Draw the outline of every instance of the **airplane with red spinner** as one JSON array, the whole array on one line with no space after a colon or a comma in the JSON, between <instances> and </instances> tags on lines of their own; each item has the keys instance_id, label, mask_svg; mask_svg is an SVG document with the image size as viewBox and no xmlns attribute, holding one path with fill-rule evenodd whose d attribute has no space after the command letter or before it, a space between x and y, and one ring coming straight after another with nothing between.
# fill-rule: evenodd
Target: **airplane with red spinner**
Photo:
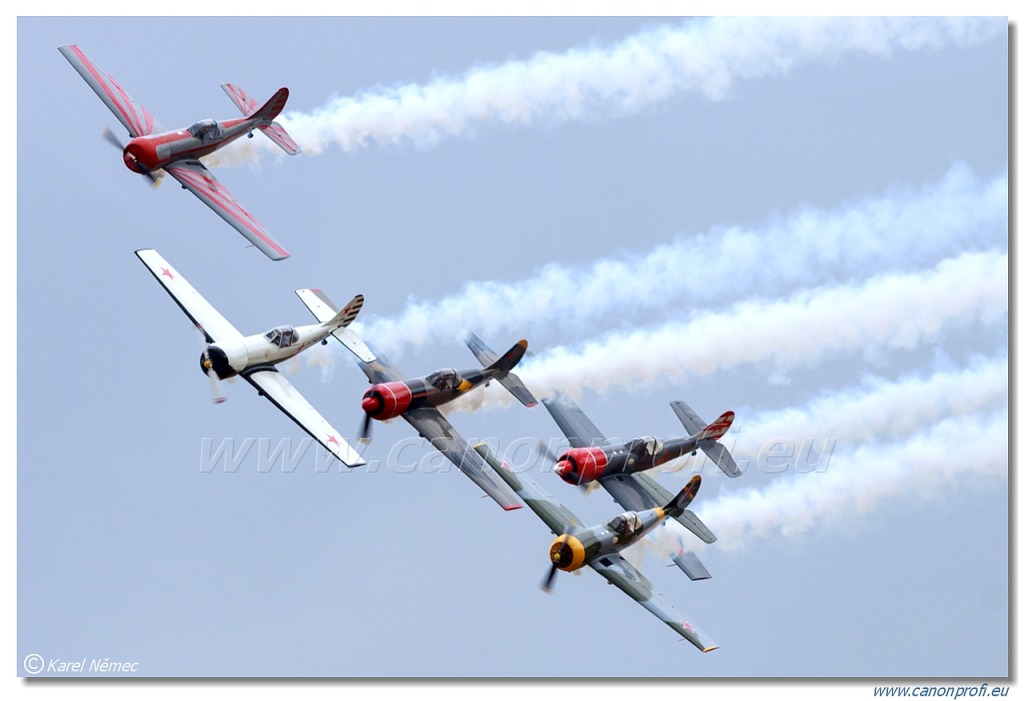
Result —
<instances>
[{"instance_id":1,"label":"airplane with red spinner","mask_svg":"<svg viewBox=\"0 0 1024 701\"><path fill-rule=\"evenodd\" d=\"M128 95L115 79L101 69L77 45L62 45L58 49L127 130L131 139L124 145L108 130L103 133L106 139L121 150L124 162L129 169L150 179L155 187L166 172L214 211L273 261L289 257L288 252L270 236L264 226L247 211L200 160L244 135L252 138L254 130L259 130L290 155L300 154L301 149L283 127L274 120L285 106L289 93L287 88L280 88L262 107L240 87L227 83L220 85L242 113L243 118L223 120L203 119L186 128L170 131L161 126L147 109Z\"/></svg>"},{"instance_id":2,"label":"airplane with red spinner","mask_svg":"<svg viewBox=\"0 0 1024 701\"><path fill-rule=\"evenodd\" d=\"M685 437L663 440L650 436L637 438L624 443L612 443L570 398L560 392L542 402L569 442L570 448L557 457L551 456L555 463L554 471L564 482L580 486L588 493L599 485L605 488L617 503L630 510L637 511L659 507L670 501L673 495L645 472L700 449L728 476L736 477L742 474L729 451L720 441L735 420L734 412L726 411L710 424L705 423L683 400L669 403L689 435ZM707 579L711 576L695 554L680 547L671 559L692 580ZM713 543L718 539L698 516L689 509L670 515L705 543ZM465 337L466 344L483 365L493 362L494 352L477 336L471 333Z\"/></svg>"},{"instance_id":3,"label":"airplane with red spinner","mask_svg":"<svg viewBox=\"0 0 1024 701\"><path fill-rule=\"evenodd\" d=\"M518 377L511 371L526 353L527 340L519 340L500 358L495 355L485 368L463 371L447 368L417 379L404 379L400 372L372 350L349 328L333 333L334 337L356 356L359 365L372 385L364 394L360 404L365 415L360 439L368 443L372 421L384 421L401 417L413 426L419 434L506 510L518 509L522 506L509 488L456 430L438 409L442 406L493 380L497 381L527 407L535 406L538 402ZM296 293L317 319L323 323L338 314L338 307L319 289L299 289Z\"/></svg>"}]
</instances>

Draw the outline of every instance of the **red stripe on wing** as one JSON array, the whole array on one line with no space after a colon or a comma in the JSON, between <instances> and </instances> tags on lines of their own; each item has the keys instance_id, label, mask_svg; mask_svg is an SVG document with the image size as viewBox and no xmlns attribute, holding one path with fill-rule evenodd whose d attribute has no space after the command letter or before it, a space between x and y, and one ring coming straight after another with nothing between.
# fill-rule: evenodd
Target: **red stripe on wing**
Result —
<instances>
[{"instance_id":1,"label":"red stripe on wing","mask_svg":"<svg viewBox=\"0 0 1024 701\"><path fill-rule=\"evenodd\" d=\"M72 45L71 49L101 87L136 133L135 136L146 135L152 133L154 118L146 109L132 100L112 76L108 76L85 55L77 45ZM135 109L136 105L141 109L145 122L143 123ZM116 90L116 95L110 88L108 83L113 85Z\"/></svg>"},{"instance_id":2,"label":"red stripe on wing","mask_svg":"<svg viewBox=\"0 0 1024 701\"><path fill-rule=\"evenodd\" d=\"M231 193L214 179L186 168L173 166L165 169L181 180L205 194L234 220L241 224L248 230L280 255L288 256L288 253L269 237L261 224L236 201Z\"/></svg>"}]
</instances>

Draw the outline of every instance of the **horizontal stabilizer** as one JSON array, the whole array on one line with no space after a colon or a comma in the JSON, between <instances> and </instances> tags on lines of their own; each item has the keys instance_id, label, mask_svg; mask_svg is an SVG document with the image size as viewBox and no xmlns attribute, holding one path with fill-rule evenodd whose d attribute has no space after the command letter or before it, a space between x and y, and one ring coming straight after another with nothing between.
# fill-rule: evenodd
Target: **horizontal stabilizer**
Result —
<instances>
[{"instance_id":1,"label":"horizontal stabilizer","mask_svg":"<svg viewBox=\"0 0 1024 701\"><path fill-rule=\"evenodd\" d=\"M686 509L681 515L676 517L676 520L704 542L710 544L717 541L717 537L701 520L693 511Z\"/></svg>"},{"instance_id":2,"label":"horizontal stabilizer","mask_svg":"<svg viewBox=\"0 0 1024 701\"><path fill-rule=\"evenodd\" d=\"M321 323L331 321L340 313L338 308L320 289L300 289L295 292L300 299ZM331 334L362 362L367 363L377 360L376 356L354 331L348 328L338 328Z\"/></svg>"},{"instance_id":3,"label":"horizontal stabilizer","mask_svg":"<svg viewBox=\"0 0 1024 701\"><path fill-rule=\"evenodd\" d=\"M682 554L677 553L672 555L673 562L687 575L690 580L695 581L708 579L712 576L695 553L688 551Z\"/></svg>"},{"instance_id":4,"label":"horizontal stabilizer","mask_svg":"<svg viewBox=\"0 0 1024 701\"><path fill-rule=\"evenodd\" d=\"M517 365L525 354L527 347L527 340L521 340L516 344L501 358L474 334L470 333L464 339L467 345L484 368L494 372L493 377L518 400L527 407L532 407L537 404L537 400L517 375L511 373L511 369Z\"/></svg>"},{"instance_id":5,"label":"horizontal stabilizer","mask_svg":"<svg viewBox=\"0 0 1024 701\"><path fill-rule=\"evenodd\" d=\"M710 426L699 417L688 404L682 401L674 401L669 404L690 436L699 436L697 446L729 477L738 477L741 473L735 461L727 449L717 441L728 429L732 425L734 417L733 412L726 412Z\"/></svg>"},{"instance_id":6,"label":"horizontal stabilizer","mask_svg":"<svg viewBox=\"0 0 1024 701\"><path fill-rule=\"evenodd\" d=\"M273 120L283 108L288 97L288 88L281 88L268 102L263 108L241 88L228 82L220 86L240 110L245 117ZM296 155L301 153L301 149L281 125L276 122L272 122L256 127L289 155Z\"/></svg>"}]
</instances>

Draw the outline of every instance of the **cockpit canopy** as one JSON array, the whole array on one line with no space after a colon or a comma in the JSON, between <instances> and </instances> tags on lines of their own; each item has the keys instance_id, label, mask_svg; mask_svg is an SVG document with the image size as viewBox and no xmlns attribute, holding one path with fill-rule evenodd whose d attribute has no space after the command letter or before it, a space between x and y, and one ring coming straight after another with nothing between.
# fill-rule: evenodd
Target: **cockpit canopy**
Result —
<instances>
[{"instance_id":1,"label":"cockpit canopy","mask_svg":"<svg viewBox=\"0 0 1024 701\"><path fill-rule=\"evenodd\" d=\"M652 456L661 451L663 447L663 442L653 436L647 436L635 439L626 444L627 451L635 455L645 455Z\"/></svg>"},{"instance_id":2,"label":"cockpit canopy","mask_svg":"<svg viewBox=\"0 0 1024 701\"><path fill-rule=\"evenodd\" d=\"M209 143L221 137L222 133L222 129L220 125L216 120L210 119L205 119L192 124L187 130L191 135L204 143Z\"/></svg>"},{"instance_id":3,"label":"cockpit canopy","mask_svg":"<svg viewBox=\"0 0 1024 701\"><path fill-rule=\"evenodd\" d=\"M285 348L294 345L298 340L298 335L294 327L290 326L280 326L270 330L263 335L271 343L281 348Z\"/></svg>"},{"instance_id":4,"label":"cockpit canopy","mask_svg":"<svg viewBox=\"0 0 1024 701\"><path fill-rule=\"evenodd\" d=\"M462 379L458 372L452 368L448 368L432 373L425 378L426 382L438 390L443 392L452 390L461 384Z\"/></svg>"},{"instance_id":5,"label":"cockpit canopy","mask_svg":"<svg viewBox=\"0 0 1024 701\"><path fill-rule=\"evenodd\" d=\"M640 519L636 512L631 511L622 514L611 520L607 525L610 530L616 533L620 536L628 536L633 534L640 530L642 524Z\"/></svg>"}]
</instances>

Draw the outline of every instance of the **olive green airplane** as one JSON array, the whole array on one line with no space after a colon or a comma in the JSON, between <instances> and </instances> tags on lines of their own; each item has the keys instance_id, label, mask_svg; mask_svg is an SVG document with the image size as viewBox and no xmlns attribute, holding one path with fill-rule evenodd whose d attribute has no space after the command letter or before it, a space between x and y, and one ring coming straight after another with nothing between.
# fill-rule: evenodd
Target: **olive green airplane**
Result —
<instances>
[{"instance_id":1,"label":"olive green airplane","mask_svg":"<svg viewBox=\"0 0 1024 701\"><path fill-rule=\"evenodd\" d=\"M557 537L549 549L551 567L540 588L550 593L554 578L559 570L572 572L588 565L608 581L620 589L703 652L708 652L718 647L711 639L681 614L657 592L641 572L619 553L638 541L670 517L680 515L695 497L701 482L700 475L694 476L680 492L663 506L641 511L628 511L601 525L585 527L577 517L524 473L515 472L493 454L484 442L473 447L526 505L538 515Z\"/></svg>"}]
</instances>

